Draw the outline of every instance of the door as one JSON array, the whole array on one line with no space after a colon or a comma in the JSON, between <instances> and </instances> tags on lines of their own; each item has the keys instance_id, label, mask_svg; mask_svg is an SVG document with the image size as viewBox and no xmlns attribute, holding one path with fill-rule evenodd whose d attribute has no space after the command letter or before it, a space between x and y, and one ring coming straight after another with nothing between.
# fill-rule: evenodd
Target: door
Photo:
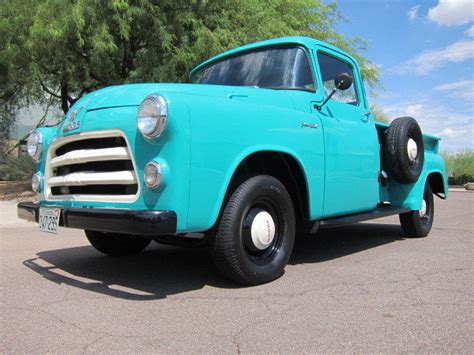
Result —
<instances>
[{"instance_id":1,"label":"door","mask_svg":"<svg viewBox=\"0 0 474 355\"><path fill-rule=\"evenodd\" d=\"M350 58L342 59L340 53L333 53L329 50L316 52L319 69L319 86L323 89L325 98L334 88L334 80L339 73L348 73L354 78L353 86L344 91L338 90L330 100L319 111L315 109L315 114L319 116L324 130L326 168L325 173L325 189L323 215L327 217L364 211L373 209L378 205L379 191L378 177L380 166L379 146L377 133L374 122L366 105L359 75L355 65L351 62Z\"/></svg>"}]
</instances>

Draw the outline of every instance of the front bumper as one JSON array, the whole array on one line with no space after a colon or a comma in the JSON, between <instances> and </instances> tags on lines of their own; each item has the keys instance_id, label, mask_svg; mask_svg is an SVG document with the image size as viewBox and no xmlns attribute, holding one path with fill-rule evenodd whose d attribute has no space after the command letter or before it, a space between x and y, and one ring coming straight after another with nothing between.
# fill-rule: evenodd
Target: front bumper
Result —
<instances>
[{"instance_id":1,"label":"front bumper","mask_svg":"<svg viewBox=\"0 0 474 355\"><path fill-rule=\"evenodd\" d=\"M129 234L140 236L156 236L171 235L176 233L177 217L174 211L131 210L121 209L87 208L68 208L53 206L44 206L47 207L56 207L61 209L59 225L63 227L92 230L105 232ZM17 205L17 213L19 218L34 222L38 222L40 205L32 202L24 202Z\"/></svg>"}]
</instances>

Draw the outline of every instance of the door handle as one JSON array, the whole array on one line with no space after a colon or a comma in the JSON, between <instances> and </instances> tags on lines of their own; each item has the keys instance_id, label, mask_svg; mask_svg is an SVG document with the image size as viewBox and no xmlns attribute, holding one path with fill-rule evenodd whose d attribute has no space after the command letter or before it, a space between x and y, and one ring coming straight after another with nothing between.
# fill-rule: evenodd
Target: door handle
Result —
<instances>
[{"instance_id":1,"label":"door handle","mask_svg":"<svg viewBox=\"0 0 474 355\"><path fill-rule=\"evenodd\" d=\"M301 126L302 128L304 127L316 129L320 126L318 124L314 124L306 122L302 122Z\"/></svg>"}]
</instances>

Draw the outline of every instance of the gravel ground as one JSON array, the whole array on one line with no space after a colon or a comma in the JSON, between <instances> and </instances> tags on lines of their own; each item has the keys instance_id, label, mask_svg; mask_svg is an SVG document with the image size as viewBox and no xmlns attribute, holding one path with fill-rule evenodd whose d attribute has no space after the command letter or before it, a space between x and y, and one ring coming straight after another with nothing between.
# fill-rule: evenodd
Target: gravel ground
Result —
<instances>
[{"instance_id":1,"label":"gravel ground","mask_svg":"<svg viewBox=\"0 0 474 355\"><path fill-rule=\"evenodd\" d=\"M274 282L257 287L241 288L222 279L216 274L205 249L184 249L153 244L138 256L119 258L102 256L88 245L81 231L61 229L58 236L38 233L36 225L17 221L7 201L0 205L0 285L1 289L0 334L0 353L72 353L95 352L119 353L156 352L177 353L230 353L401 352L474 353L473 280L474 194L469 192L452 192L448 201L436 200L436 220L431 234L425 239L404 239L396 217L330 230L322 230L316 237L300 237L284 276Z\"/></svg>"}]
</instances>

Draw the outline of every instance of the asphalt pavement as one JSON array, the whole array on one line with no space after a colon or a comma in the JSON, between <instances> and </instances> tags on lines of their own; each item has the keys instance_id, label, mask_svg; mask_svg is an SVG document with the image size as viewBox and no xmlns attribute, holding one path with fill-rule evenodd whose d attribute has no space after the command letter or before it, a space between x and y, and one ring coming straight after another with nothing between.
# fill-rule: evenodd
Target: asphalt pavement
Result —
<instances>
[{"instance_id":1,"label":"asphalt pavement","mask_svg":"<svg viewBox=\"0 0 474 355\"><path fill-rule=\"evenodd\" d=\"M474 192L452 192L447 202L436 198L436 216L432 233L424 239L405 239L395 217L329 230L322 230L314 237L300 237L285 273L279 280L257 287L239 287L221 278L215 271L206 249L187 249L153 244L137 256L114 258L101 255L89 246L82 231L60 228L58 236L40 233L36 225L18 221L12 212L12 203L3 202L0 207L0 353L81 353L88 352L123 353L260 353L401 352L474 353L474 275Z\"/></svg>"}]
</instances>

